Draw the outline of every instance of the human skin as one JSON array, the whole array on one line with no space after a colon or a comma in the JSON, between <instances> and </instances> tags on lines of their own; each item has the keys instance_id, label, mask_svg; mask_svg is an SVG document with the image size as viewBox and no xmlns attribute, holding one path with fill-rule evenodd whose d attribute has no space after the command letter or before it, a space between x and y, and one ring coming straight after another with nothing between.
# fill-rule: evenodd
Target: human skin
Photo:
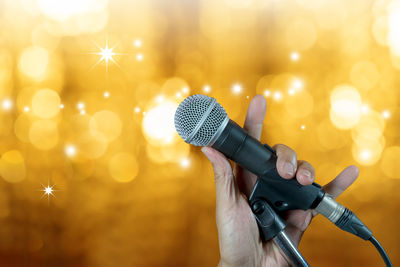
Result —
<instances>
[{"instance_id":1,"label":"human skin","mask_svg":"<svg viewBox=\"0 0 400 267\"><path fill-rule=\"evenodd\" d=\"M218 231L220 254L219 267L270 266L290 266L277 246L271 241L263 243L260 238L258 227L252 212L248 204L248 197L257 179L255 175L236 165L232 168L227 158L220 152L210 147L203 147L202 151L212 164L215 178L216 200L216 220ZM303 160L298 160L296 152L282 144L278 144L273 147L276 151L277 157L277 169L282 179L296 179L301 185L310 185L315 179L315 170L311 164ZM294 243L298 246L302 236L313 218L317 213L313 210L295 210L287 212L285 219L287 224L286 231ZM250 103L244 125L244 129L255 138L260 139L266 108L266 101L262 95L256 95ZM356 166L348 166L334 179L323 187L324 191L336 198L352 184L358 176L359 171Z\"/></svg>"}]
</instances>

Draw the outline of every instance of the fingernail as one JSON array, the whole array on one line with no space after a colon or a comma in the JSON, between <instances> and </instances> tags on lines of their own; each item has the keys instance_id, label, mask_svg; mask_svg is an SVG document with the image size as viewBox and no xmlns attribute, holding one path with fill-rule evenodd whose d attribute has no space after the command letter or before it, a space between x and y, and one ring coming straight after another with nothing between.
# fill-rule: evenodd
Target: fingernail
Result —
<instances>
[{"instance_id":1,"label":"fingernail","mask_svg":"<svg viewBox=\"0 0 400 267\"><path fill-rule=\"evenodd\" d=\"M307 170L302 170L301 174L304 178L305 179L309 181L313 180L312 179L311 176L311 172Z\"/></svg>"},{"instance_id":2,"label":"fingernail","mask_svg":"<svg viewBox=\"0 0 400 267\"><path fill-rule=\"evenodd\" d=\"M207 152L207 148L206 147L202 147L201 150L206 157L210 160L211 160L208 155Z\"/></svg>"},{"instance_id":3,"label":"fingernail","mask_svg":"<svg viewBox=\"0 0 400 267\"><path fill-rule=\"evenodd\" d=\"M289 162L286 162L283 166L283 171L289 175L292 176L294 175L295 169L293 164Z\"/></svg>"}]
</instances>

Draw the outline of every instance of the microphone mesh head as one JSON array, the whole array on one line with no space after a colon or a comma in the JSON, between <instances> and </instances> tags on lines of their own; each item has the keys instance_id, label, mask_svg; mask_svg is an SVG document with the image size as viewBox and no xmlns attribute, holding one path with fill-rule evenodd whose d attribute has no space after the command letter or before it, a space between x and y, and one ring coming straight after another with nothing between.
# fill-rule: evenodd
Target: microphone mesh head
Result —
<instances>
[{"instance_id":1,"label":"microphone mesh head","mask_svg":"<svg viewBox=\"0 0 400 267\"><path fill-rule=\"evenodd\" d=\"M220 127L227 118L227 114L223 107L213 98L203 95L192 95L183 100L176 111L174 120L175 122L175 127L179 135L183 138L185 142L198 146L208 146Z\"/></svg>"}]
</instances>

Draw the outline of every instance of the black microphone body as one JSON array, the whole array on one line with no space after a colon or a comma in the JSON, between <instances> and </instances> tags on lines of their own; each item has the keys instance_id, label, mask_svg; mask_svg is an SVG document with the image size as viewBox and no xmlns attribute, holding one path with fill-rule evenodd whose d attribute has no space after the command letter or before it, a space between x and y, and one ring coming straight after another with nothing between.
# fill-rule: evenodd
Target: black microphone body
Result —
<instances>
[{"instance_id":1,"label":"black microphone body","mask_svg":"<svg viewBox=\"0 0 400 267\"><path fill-rule=\"evenodd\" d=\"M315 183L305 186L298 183L296 179L285 180L281 178L277 171L276 166L277 157L274 151L268 145L264 145L259 141L251 136L242 128L230 119L223 131L211 146L221 152L230 159L237 163L244 168L255 174L268 184L267 191L265 195L266 200L278 211L283 211L297 209L301 209L305 210L316 207L323 198L324 193L319 185Z\"/></svg>"}]
</instances>

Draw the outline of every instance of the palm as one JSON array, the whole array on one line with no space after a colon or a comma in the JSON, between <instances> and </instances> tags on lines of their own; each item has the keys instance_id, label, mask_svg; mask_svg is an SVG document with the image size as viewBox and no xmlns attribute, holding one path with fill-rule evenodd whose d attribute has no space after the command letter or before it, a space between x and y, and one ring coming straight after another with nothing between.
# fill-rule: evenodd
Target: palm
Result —
<instances>
[{"instance_id":1,"label":"palm","mask_svg":"<svg viewBox=\"0 0 400 267\"><path fill-rule=\"evenodd\" d=\"M216 215L221 257L220 266L288 266L287 262L276 245L271 241L262 243L260 237L257 224L248 203L247 199L257 179L255 175L237 166L234 172L225 156L212 148L206 147L201 149L211 162L214 168L216 191ZM315 175L314 168L306 161L298 160L295 152L285 145L276 145L274 148L277 154L277 171L285 179L296 178L300 184L307 185L313 182ZM311 210L294 210L286 213L285 220L287 225L286 231L296 245L300 242L301 236L310 223L312 218L316 214ZM256 96L251 103L248 110L244 127L254 138L260 139L266 106L265 99L261 96ZM358 167L350 166L340 173L337 177L324 187L324 191L336 197L342 193L358 177Z\"/></svg>"}]
</instances>

